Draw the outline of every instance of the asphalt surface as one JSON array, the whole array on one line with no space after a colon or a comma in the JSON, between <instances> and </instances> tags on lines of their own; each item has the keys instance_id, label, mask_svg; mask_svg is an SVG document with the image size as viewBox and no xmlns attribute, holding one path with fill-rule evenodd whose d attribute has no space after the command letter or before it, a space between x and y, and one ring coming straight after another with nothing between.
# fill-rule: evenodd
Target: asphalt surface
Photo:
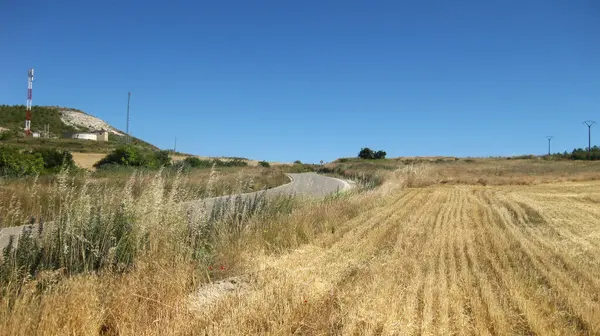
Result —
<instances>
[{"instance_id":1,"label":"asphalt surface","mask_svg":"<svg viewBox=\"0 0 600 336\"><path fill-rule=\"evenodd\" d=\"M313 173L297 173L295 174L287 174L291 180L290 182L281 186L263 191L242 194L238 195L242 198L252 199L264 195L265 198L269 199L287 195L314 197L317 198L324 197L330 194L347 190L353 187L351 183L346 181ZM184 203L189 209L202 208L204 212L210 213L217 202L224 202L231 199L231 195L192 201ZM18 237L26 225L22 226L12 227L0 229L0 258L2 258L2 250L8 245L10 235ZM34 233L37 229L37 224L33 224L31 227Z\"/></svg>"}]
</instances>

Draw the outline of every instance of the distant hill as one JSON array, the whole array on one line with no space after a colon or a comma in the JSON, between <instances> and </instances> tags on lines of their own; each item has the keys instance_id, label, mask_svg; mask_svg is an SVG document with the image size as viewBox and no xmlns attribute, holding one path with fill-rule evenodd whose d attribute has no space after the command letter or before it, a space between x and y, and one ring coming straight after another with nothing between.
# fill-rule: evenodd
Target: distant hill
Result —
<instances>
[{"instance_id":1,"label":"distant hill","mask_svg":"<svg viewBox=\"0 0 600 336\"><path fill-rule=\"evenodd\" d=\"M23 130L26 111L25 105L0 105L0 144L17 146L48 147L61 148L72 151L95 152L105 152L125 142L125 133L101 119L78 109L56 106L32 106L32 131L41 133L44 138L36 138L26 137ZM109 131L109 142L99 142L87 140L67 139L62 139L63 133L78 132L90 132L104 130ZM132 143L144 147L154 149L158 148L140 139L132 137ZM46 125L50 128L47 138L43 132Z\"/></svg>"}]
</instances>

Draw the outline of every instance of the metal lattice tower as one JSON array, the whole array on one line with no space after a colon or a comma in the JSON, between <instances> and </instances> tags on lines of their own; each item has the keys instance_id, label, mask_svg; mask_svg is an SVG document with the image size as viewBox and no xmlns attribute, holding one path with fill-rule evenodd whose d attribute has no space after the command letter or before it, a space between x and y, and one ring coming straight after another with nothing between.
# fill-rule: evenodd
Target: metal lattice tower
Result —
<instances>
[{"instance_id":1,"label":"metal lattice tower","mask_svg":"<svg viewBox=\"0 0 600 336\"><path fill-rule=\"evenodd\" d=\"M32 96L32 85L34 77L34 69L32 68L28 70L28 87L27 102L26 111L25 132L28 135L32 134L31 133L31 118Z\"/></svg>"}]
</instances>

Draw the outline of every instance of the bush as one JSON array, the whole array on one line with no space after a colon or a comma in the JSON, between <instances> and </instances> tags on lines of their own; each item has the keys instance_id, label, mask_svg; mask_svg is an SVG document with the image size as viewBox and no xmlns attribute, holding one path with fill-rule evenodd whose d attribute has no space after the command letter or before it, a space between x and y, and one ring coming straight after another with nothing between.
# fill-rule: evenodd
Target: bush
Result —
<instances>
[{"instance_id":1,"label":"bush","mask_svg":"<svg viewBox=\"0 0 600 336\"><path fill-rule=\"evenodd\" d=\"M0 141L3 140L7 140L11 139L19 137L18 136L18 132L17 132L13 130L5 130L0 132Z\"/></svg>"},{"instance_id":2,"label":"bush","mask_svg":"<svg viewBox=\"0 0 600 336\"><path fill-rule=\"evenodd\" d=\"M374 151L369 148L362 148L358 155L359 158L364 159L384 159L387 154L386 152L381 150L377 151Z\"/></svg>"},{"instance_id":3,"label":"bush","mask_svg":"<svg viewBox=\"0 0 600 336\"><path fill-rule=\"evenodd\" d=\"M38 148L33 151L34 154L39 154L42 158L44 163L44 167L46 171L53 172L58 172L61 168L65 166L70 167L74 167L75 165L72 154L67 151L59 151L54 149L46 148Z\"/></svg>"},{"instance_id":4,"label":"bush","mask_svg":"<svg viewBox=\"0 0 600 336\"><path fill-rule=\"evenodd\" d=\"M374 152L369 148L362 148L359 153L358 156L359 158L364 159L374 159Z\"/></svg>"},{"instance_id":5,"label":"bush","mask_svg":"<svg viewBox=\"0 0 600 336\"><path fill-rule=\"evenodd\" d=\"M296 164L301 164L303 163L299 160L297 160L292 163Z\"/></svg>"},{"instance_id":6,"label":"bush","mask_svg":"<svg viewBox=\"0 0 600 336\"><path fill-rule=\"evenodd\" d=\"M188 157L182 161L181 161L176 164L176 168L183 167L184 169L197 168L210 168L214 166L217 167L238 167L247 166L248 164L245 159L237 158L233 158L232 160L224 161L219 159L205 160L195 157Z\"/></svg>"},{"instance_id":7,"label":"bush","mask_svg":"<svg viewBox=\"0 0 600 336\"><path fill-rule=\"evenodd\" d=\"M99 168L116 165L151 168L153 169L165 166L171 166L171 159L168 151L147 151L135 146L126 145L119 147L95 164L94 167Z\"/></svg>"},{"instance_id":8,"label":"bush","mask_svg":"<svg viewBox=\"0 0 600 336\"><path fill-rule=\"evenodd\" d=\"M587 149L588 148L584 149L580 148L574 149L570 156L571 160L600 160L600 147L596 146L592 146L591 150L589 153Z\"/></svg>"},{"instance_id":9,"label":"bush","mask_svg":"<svg viewBox=\"0 0 600 336\"><path fill-rule=\"evenodd\" d=\"M209 168L213 165L212 164L210 160L202 160L196 157L188 157L182 161L187 166L191 167L192 168Z\"/></svg>"},{"instance_id":10,"label":"bush","mask_svg":"<svg viewBox=\"0 0 600 336\"><path fill-rule=\"evenodd\" d=\"M19 177L23 176L39 174L44 171L44 160L40 153L22 152L12 148L1 147L0 150L0 175L3 176Z\"/></svg>"},{"instance_id":11,"label":"bush","mask_svg":"<svg viewBox=\"0 0 600 336\"><path fill-rule=\"evenodd\" d=\"M259 164L259 165L263 167L268 168L270 167L270 164L268 162L264 161L261 161L257 163Z\"/></svg>"},{"instance_id":12,"label":"bush","mask_svg":"<svg viewBox=\"0 0 600 336\"><path fill-rule=\"evenodd\" d=\"M163 150L159 151L153 152L147 156L147 162L148 160L147 166L151 168L155 168L166 167L171 166L172 163L169 155L169 151Z\"/></svg>"},{"instance_id":13,"label":"bush","mask_svg":"<svg viewBox=\"0 0 600 336\"><path fill-rule=\"evenodd\" d=\"M374 159L385 159L385 156L388 154L384 151L380 150L374 153Z\"/></svg>"},{"instance_id":14,"label":"bush","mask_svg":"<svg viewBox=\"0 0 600 336\"><path fill-rule=\"evenodd\" d=\"M228 161L224 161L217 159L213 160L213 163L218 167L241 167L246 166L249 164L247 162L242 159L238 158L234 158L234 159Z\"/></svg>"}]
</instances>

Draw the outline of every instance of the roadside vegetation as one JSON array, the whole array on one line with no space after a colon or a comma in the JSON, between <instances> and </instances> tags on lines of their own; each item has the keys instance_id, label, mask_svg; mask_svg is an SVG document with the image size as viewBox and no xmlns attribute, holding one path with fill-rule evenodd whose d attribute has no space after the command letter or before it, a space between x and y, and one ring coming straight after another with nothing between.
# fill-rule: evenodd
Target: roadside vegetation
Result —
<instances>
[{"instance_id":1,"label":"roadside vegetation","mask_svg":"<svg viewBox=\"0 0 600 336\"><path fill-rule=\"evenodd\" d=\"M75 166L71 153L47 149L36 149L29 151L18 150L14 148L0 147L0 227L18 226L30 221L52 221L61 214L56 207L61 201L58 185L68 183L71 192L88 197L99 197L104 194L113 194L131 183L132 192L135 199L140 195L144 185L152 183L158 173L164 180L165 192L169 192L177 182L182 192L179 198L186 201L241 192L245 193L269 189L286 183L290 180L279 167L268 168L251 166L242 158L202 160L193 156L173 163L169 152L149 150L135 146L120 146L96 163L96 171L86 171Z\"/></svg>"},{"instance_id":2,"label":"roadside vegetation","mask_svg":"<svg viewBox=\"0 0 600 336\"><path fill-rule=\"evenodd\" d=\"M74 168L74 164L72 156L69 152L50 149L36 149L25 151L20 151L14 148L8 147L0 147L0 177L19 177L44 174L55 173L63 167Z\"/></svg>"}]
</instances>

